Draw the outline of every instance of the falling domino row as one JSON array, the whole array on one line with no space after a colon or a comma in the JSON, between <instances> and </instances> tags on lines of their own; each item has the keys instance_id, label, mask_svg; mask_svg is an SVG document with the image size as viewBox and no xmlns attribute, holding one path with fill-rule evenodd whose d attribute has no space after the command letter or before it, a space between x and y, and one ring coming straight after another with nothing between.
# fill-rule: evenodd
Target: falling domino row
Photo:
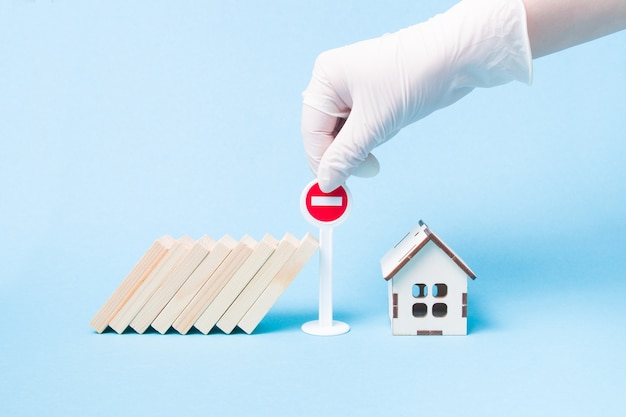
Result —
<instances>
[{"instance_id":1,"label":"falling domino row","mask_svg":"<svg viewBox=\"0 0 626 417\"><path fill-rule=\"evenodd\" d=\"M139 333L144 333L150 326L163 335L171 328L185 335L194 327L206 335L216 326L225 333L230 334L237 326L250 335L280 296L317 250L319 246L317 239L308 233L300 240L288 233L279 241L268 234L259 242L246 235L239 242L227 235L216 241L207 236L195 241L186 235L178 240L167 235L155 241L93 318L89 325L100 334L109 327L118 333L124 332L129 326Z\"/></svg>"}]
</instances>

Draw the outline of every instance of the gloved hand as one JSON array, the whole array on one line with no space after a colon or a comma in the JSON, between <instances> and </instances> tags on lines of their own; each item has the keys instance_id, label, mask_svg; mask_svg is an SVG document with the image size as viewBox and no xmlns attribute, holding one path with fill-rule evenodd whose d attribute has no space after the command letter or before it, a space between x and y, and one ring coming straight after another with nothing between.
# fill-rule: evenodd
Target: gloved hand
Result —
<instances>
[{"instance_id":1,"label":"gloved hand","mask_svg":"<svg viewBox=\"0 0 626 417\"><path fill-rule=\"evenodd\" d=\"M521 0L464 0L443 14L438 15L423 23L380 37L324 52L316 60L311 81L303 93L302 134L309 165L316 175L321 189L328 193L344 183L351 174L374 175L378 172L378 162L369 152L392 137L405 126L455 102L477 87L489 87L515 80L530 83L532 71L532 58L526 27L526 14Z\"/></svg>"}]
</instances>

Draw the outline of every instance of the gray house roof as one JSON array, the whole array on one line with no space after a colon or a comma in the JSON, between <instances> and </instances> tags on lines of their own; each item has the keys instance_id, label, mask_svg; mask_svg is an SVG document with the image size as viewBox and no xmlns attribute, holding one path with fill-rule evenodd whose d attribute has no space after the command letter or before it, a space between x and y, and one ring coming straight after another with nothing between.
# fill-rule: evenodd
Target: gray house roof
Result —
<instances>
[{"instance_id":1,"label":"gray house roof","mask_svg":"<svg viewBox=\"0 0 626 417\"><path fill-rule=\"evenodd\" d=\"M435 244L454 261L457 266L463 270L468 277L475 279L476 275L471 270L439 237L432 232L424 222L420 220L418 224L397 243L390 251L385 254L381 260L381 267L384 279L389 280L407 264L427 243L431 241Z\"/></svg>"}]
</instances>

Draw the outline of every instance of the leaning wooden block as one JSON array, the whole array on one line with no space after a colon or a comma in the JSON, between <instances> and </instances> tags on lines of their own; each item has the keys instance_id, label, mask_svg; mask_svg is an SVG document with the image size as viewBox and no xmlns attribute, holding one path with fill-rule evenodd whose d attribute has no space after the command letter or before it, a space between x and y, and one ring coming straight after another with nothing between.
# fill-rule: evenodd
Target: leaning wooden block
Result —
<instances>
[{"instance_id":1,"label":"leaning wooden block","mask_svg":"<svg viewBox=\"0 0 626 417\"><path fill-rule=\"evenodd\" d=\"M193 272L153 322L152 327L163 335L170 328L183 311L225 259L232 250L237 244L236 240L227 235L219 240L200 264Z\"/></svg>"},{"instance_id":2,"label":"leaning wooden block","mask_svg":"<svg viewBox=\"0 0 626 417\"><path fill-rule=\"evenodd\" d=\"M110 321L118 312L164 257L175 241L171 236L165 235L155 241L105 303L91 320L90 325L96 332L101 333L106 329Z\"/></svg>"},{"instance_id":3,"label":"leaning wooden block","mask_svg":"<svg viewBox=\"0 0 626 417\"><path fill-rule=\"evenodd\" d=\"M192 246L187 254L146 303L131 322L130 326L139 333L145 332L150 325L152 323L178 290L207 255L209 251L216 243L207 236L204 236Z\"/></svg>"},{"instance_id":4,"label":"leaning wooden block","mask_svg":"<svg viewBox=\"0 0 626 417\"><path fill-rule=\"evenodd\" d=\"M221 290L207 307L200 317L195 322L194 327L204 334L208 334L220 318L271 255L279 242L268 233L256 246L253 252L227 282Z\"/></svg>"},{"instance_id":5,"label":"leaning wooden block","mask_svg":"<svg viewBox=\"0 0 626 417\"><path fill-rule=\"evenodd\" d=\"M238 325L243 331L249 334L254 330L263 318L293 280L317 250L319 246L317 239L308 233L300 242L299 247L289 260L273 279L265 290L248 311Z\"/></svg>"},{"instance_id":6,"label":"leaning wooden block","mask_svg":"<svg viewBox=\"0 0 626 417\"><path fill-rule=\"evenodd\" d=\"M298 239L291 234L287 233L280 242L274 252L230 306L217 323L217 327L227 334L231 333L250 308L267 287L271 281L294 253L299 244Z\"/></svg>"},{"instance_id":7,"label":"leaning wooden block","mask_svg":"<svg viewBox=\"0 0 626 417\"><path fill-rule=\"evenodd\" d=\"M186 334L191 328L206 308L213 300L236 271L252 252L257 241L246 235L235 247L189 303L177 319L173 322L173 328L182 334Z\"/></svg>"},{"instance_id":8,"label":"leaning wooden block","mask_svg":"<svg viewBox=\"0 0 626 417\"><path fill-rule=\"evenodd\" d=\"M174 243L172 247L157 266L127 302L112 319L109 325L114 330L119 333L123 332L141 309L163 282L172 272L188 252L194 241L190 238L185 236Z\"/></svg>"}]
</instances>

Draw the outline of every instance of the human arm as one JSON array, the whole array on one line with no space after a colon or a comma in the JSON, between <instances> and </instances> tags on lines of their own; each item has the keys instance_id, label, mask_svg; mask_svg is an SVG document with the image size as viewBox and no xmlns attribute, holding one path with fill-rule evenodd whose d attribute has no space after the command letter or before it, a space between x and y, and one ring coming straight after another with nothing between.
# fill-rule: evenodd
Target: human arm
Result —
<instances>
[{"instance_id":1,"label":"human arm","mask_svg":"<svg viewBox=\"0 0 626 417\"><path fill-rule=\"evenodd\" d=\"M304 145L310 167L317 176L322 189L329 191L341 184L353 173L376 174L378 166L377 161L369 152L392 137L405 126L457 101L476 87L491 87L515 80L530 83L532 70L532 59L626 28L626 0L598 0L594 2L579 0L464 0L448 11L425 22L385 36L325 52L318 57L310 84L303 94L302 131Z\"/></svg>"},{"instance_id":2,"label":"human arm","mask_svg":"<svg viewBox=\"0 0 626 417\"><path fill-rule=\"evenodd\" d=\"M534 59L608 35L626 28L626 0L522 0L527 14L528 35Z\"/></svg>"}]
</instances>

